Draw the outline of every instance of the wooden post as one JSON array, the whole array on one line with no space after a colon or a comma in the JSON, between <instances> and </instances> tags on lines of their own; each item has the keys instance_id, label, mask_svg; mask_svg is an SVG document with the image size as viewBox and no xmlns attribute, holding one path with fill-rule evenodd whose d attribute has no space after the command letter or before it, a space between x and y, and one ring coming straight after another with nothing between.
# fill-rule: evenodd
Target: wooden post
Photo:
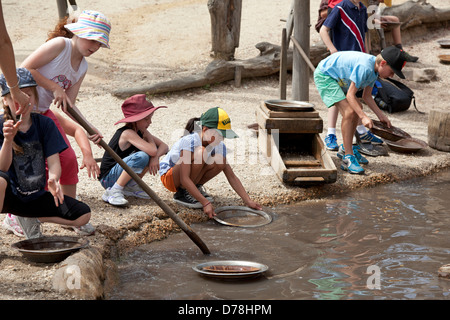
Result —
<instances>
[{"instance_id":1,"label":"wooden post","mask_svg":"<svg viewBox=\"0 0 450 320\"><path fill-rule=\"evenodd\" d=\"M431 110L429 117L428 128L428 142L429 146L435 149L443 151L450 152L450 113L436 110Z\"/></svg>"},{"instance_id":2,"label":"wooden post","mask_svg":"<svg viewBox=\"0 0 450 320\"><path fill-rule=\"evenodd\" d=\"M68 9L67 0L57 0L57 4L58 10L59 19L63 19L64 17L68 16ZM69 0L70 5L76 10L77 4L76 5L76 0Z\"/></svg>"},{"instance_id":3,"label":"wooden post","mask_svg":"<svg viewBox=\"0 0 450 320\"><path fill-rule=\"evenodd\" d=\"M282 41L281 48L280 69L280 75L279 79L280 83L280 99L282 100L286 100L287 82L286 77L287 79L287 32L285 28L282 31Z\"/></svg>"},{"instance_id":4,"label":"wooden post","mask_svg":"<svg viewBox=\"0 0 450 320\"><path fill-rule=\"evenodd\" d=\"M242 0L208 0L208 8L210 13L211 21L212 51L215 59L234 60L234 56L235 48L239 46L242 4Z\"/></svg>"},{"instance_id":5,"label":"wooden post","mask_svg":"<svg viewBox=\"0 0 450 320\"><path fill-rule=\"evenodd\" d=\"M295 0L294 9L294 36L301 46L305 54L309 57L310 51L310 0ZM292 90L293 100L302 101L309 101L309 75L310 77L309 66L298 50L294 50L293 61Z\"/></svg>"}]
</instances>

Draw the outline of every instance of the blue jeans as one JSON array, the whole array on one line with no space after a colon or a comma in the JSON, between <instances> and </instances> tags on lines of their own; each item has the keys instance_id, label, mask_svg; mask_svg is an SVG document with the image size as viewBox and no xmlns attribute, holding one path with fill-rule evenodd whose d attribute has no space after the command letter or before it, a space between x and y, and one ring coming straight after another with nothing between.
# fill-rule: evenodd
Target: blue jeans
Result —
<instances>
[{"instance_id":1,"label":"blue jeans","mask_svg":"<svg viewBox=\"0 0 450 320\"><path fill-rule=\"evenodd\" d=\"M146 153L142 151L138 151L124 158L123 161L137 174L141 174L144 169L148 167L150 159L150 156ZM100 180L101 185L106 189L112 187L117 181L120 176L124 170L120 165L121 164L116 164L109 172L105 177Z\"/></svg>"}]
</instances>

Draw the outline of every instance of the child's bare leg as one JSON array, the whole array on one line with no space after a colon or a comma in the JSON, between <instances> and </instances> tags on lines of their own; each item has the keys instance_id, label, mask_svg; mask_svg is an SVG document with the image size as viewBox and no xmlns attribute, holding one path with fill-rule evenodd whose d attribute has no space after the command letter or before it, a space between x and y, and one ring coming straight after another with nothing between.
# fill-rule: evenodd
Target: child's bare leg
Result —
<instances>
[{"instance_id":1,"label":"child's bare leg","mask_svg":"<svg viewBox=\"0 0 450 320\"><path fill-rule=\"evenodd\" d=\"M75 220L72 220L64 219L60 217L39 217L38 220L42 223L52 223L64 225L69 226L80 227L85 225L89 222L91 215L91 213L87 213Z\"/></svg>"},{"instance_id":2,"label":"child's bare leg","mask_svg":"<svg viewBox=\"0 0 450 320\"><path fill-rule=\"evenodd\" d=\"M357 115L351 108L350 104L348 103L347 99L345 99L335 104L338 108L342 116L341 131L342 131L343 143L345 151L345 154L349 154L353 155L352 141L355 132L359 117Z\"/></svg>"},{"instance_id":3,"label":"child's bare leg","mask_svg":"<svg viewBox=\"0 0 450 320\"><path fill-rule=\"evenodd\" d=\"M61 189L62 189L64 195L74 198L76 198L77 185L75 184L71 185L61 185Z\"/></svg>"}]
</instances>

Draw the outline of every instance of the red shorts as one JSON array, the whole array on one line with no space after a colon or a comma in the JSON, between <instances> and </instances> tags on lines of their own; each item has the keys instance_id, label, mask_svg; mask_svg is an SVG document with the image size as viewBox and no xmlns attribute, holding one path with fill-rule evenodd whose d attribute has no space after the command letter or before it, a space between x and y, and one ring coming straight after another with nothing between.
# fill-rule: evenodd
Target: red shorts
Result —
<instances>
[{"instance_id":1,"label":"red shorts","mask_svg":"<svg viewBox=\"0 0 450 320\"><path fill-rule=\"evenodd\" d=\"M62 136L68 147L67 149L60 153L61 171L60 185L74 185L79 182L78 175L78 164L75 152L71 146L66 134L60 124L53 112L50 110L48 110L42 114L48 117L53 120Z\"/></svg>"},{"instance_id":2,"label":"red shorts","mask_svg":"<svg viewBox=\"0 0 450 320\"><path fill-rule=\"evenodd\" d=\"M170 168L165 174L161 176L161 180L163 184L169 191L176 192L177 190L177 189L174 184L173 177L173 168Z\"/></svg>"}]
</instances>

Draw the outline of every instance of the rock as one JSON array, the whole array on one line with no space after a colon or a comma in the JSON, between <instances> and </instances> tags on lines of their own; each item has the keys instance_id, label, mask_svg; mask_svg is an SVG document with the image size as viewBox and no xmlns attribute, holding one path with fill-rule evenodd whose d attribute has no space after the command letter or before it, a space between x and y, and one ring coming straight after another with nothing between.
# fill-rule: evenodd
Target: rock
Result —
<instances>
[{"instance_id":1,"label":"rock","mask_svg":"<svg viewBox=\"0 0 450 320\"><path fill-rule=\"evenodd\" d=\"M450 279L450 264L446 264L439 268L438 272L439 276L445 278Z\"/></svg>"},{"instance_id":2,"label":"rock","mask_svg":"<svg viewBox=\"0 0 450 320\"><path fill-rule=\"evenodd\" d=\"M437 75L436 70L435 68L405 68L405 69L401 71L403 72L406 78L406 79L418 82L428 82L433 81L437 79Z\"/></svg>"},{"instance_id":3,"label":"rock","mask_svg":"<svg viewBox=\"0 0 450 320\"><path fill-rule=\"evenodd\" d=\"M53 289L54 289L60 292L67 293L82 299L99 299L103 298L104 294L103 282L105 278L105 273L103 259L99 250L93 247L89 247L70 256L61 263L53 278Z\"/></svg>"}]
</instances>

